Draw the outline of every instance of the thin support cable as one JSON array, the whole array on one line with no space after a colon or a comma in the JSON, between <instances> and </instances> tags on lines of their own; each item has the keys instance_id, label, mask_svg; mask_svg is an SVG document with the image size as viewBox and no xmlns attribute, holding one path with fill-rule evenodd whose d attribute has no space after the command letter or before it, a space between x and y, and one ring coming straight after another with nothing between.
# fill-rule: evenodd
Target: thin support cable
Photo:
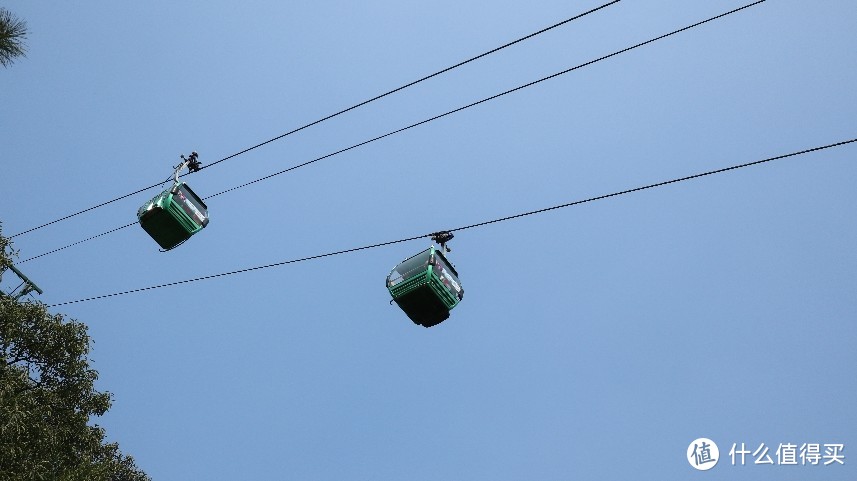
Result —
<instances>
[{"instance_id":1,"label":"thin support cable","mask_svg":"<svg viewBox=\"0 0 857 481\"><path fill-rule=\"evenodd\" d=\"M160 182L138 190L110 200L98 204L74 213L29 229L10 236L8 238L12 238L29 233L34 231L51 225L71 218L76 216L96 209L103 206L132 196L143 192L149 189L162 185L165 182Z\"/></svg>"},{"instance_id":2,"label":"thin support cable","mask_svg":"<svg viewBox=\"0 0 857 481\"><path fill-rule=\"evenodd\" d=\"M28 262L29 261L58 252L63 250L99 237L110 234L114 232L118 231L137 224L137 222L134 222L96 235L50 251L28 258L19 262L20 263Z\"/></svg>"},{"instance_id":3,"label":"thin support cable","mask_svg":"<svg viewBox=\"0 0 857 481\"><path fill-rule=\"evenodd\" d=\"M414 237L385 242L353 248L317 255L248 268L217 274L204 276L180 281L173 282L142 288L134 289L122 292L98 296L50 305L47 307L54 307L100 299L139 292L188 283L216 278L290 264L323 258L337 255L350 253L419 239L426 236L416 236Z\"/></svg>"},{"instance_id":4,"label":"thin support cable","mask_svg":"<svg viewBox=\"0 0 857 481\"><path fill-rule=\"evenodd\" d=\"M446 230L452 232L476 228L507 221L610 198L682 182L762 164L846 145L857 142L857 138L847 140L768 158L695 174L602 195L545 208L512 215ZM431 233L327 253L222 273L162 284L76 300L53 304L47 307L54 307L112 297L194 282L296 263L401 243L424 238L429 238L437 232Z\"/></svg>"},{"instance_id":5,"label":"thin support cable","mask_svg":"<svg viewBox=\"0 0 857 481\"><path fill-rule=\"evenodd\" d=\"M359 143L277 172L219 192L203 198L205 200L245 187L297 169L334 156L363 146L414 128L506 95L574 71L629 51L721 18L762 3L767 0L759 0L754 2L668 33L634 45L556 73L540 79L508 90L444 113Z\"/></svg>"},{"instance_id":6,"label":"thin support cable","mask_svg":"<svg viewBox=\"0 0 857 481\"><path fill-rule=\"evenodd\" d=\"M274 173L211 195L204 199L209 199L271 178L337 155L347 152L377 141L454 114L552 79L638 48L666 38L762 3L767 0L759 0L753 3L735 9L657 37L651 39L597 58L553 74L482 99L463 106L412 124L407 126L350 146Z\"/></svg>"},{"instance_id":7,"label":"thin support cable","mask_svg":"<svg viewBox=\"0 0 857 481\"><path fill-rule=\"evenodd\" d=\"M452 229L450 231L455 232L484 226L528 216L600 200L673 184L721 173L792 157L827 149L837 147L856 142L857 138L848 140L764 159L714 170L629 189L549 207L512 215Z\"/></svg>"},{"instance_id":8,"label":"thin support cable","mask_svg":"<svg viewBox=\"0 0 857 481\"><path fill-rule=\"evenodd\" d=\"M431 74L379 95L297 128L273 138L250 147L211 163L198 169L202 170L238 156L333 118L430 79L524 41L591 14L617 3L622 0L614 0L572 17L503 45ZM55 220L9 236L10 239L48 226L96 209L100 207L137 194L162 184L162 182L136 191L96 205Z\"/></svg>"},{"instance_id":9,"label":"thin support cable","mask_svg":"<svg viewBox=\"0 0 857 481\"><path fill-rule=\"evenodd\" d=\"M209 164L200 169L204 169L220 163L295 133L365 105L452 70L516 44L578 19L605 8L618 2L621 0L614 0L543 29L463 61L384 93L305 125L253 146Z\"/></svg>"}]
</instances>

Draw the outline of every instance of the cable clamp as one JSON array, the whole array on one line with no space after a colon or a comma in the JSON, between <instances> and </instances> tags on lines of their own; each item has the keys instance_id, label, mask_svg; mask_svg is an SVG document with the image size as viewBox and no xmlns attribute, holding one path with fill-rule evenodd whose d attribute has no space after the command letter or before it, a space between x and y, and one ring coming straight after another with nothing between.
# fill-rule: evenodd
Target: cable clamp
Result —
<instances>
[{"instance_id":1,"label":"cable clamp","mask_svg":"<svg viewBox=\"0 0 857 481\"><path fill-rule=\"evenodd\" d=\"M174 167L175 171L174 173L175 183L178 184L179 182L179 172L187 166L189 173L193 173L199 171L201 168L202 163L198 161L198 153L194 151L186 158L183 154L180 157L183 161Z\"/></svg>"},{"instance_id":2,"label":"cable clamp","mask_svg":"<svg viewBox=\"0 0 857 481\"><path fill-rule=\"evenodd\" d=\"M442 250L446 252L451 252L451 248L445 245L455 236L452 232L448 231L439 231L431 234L431 239L436 243L440 245Z\"/></svg>"}]
</instances>

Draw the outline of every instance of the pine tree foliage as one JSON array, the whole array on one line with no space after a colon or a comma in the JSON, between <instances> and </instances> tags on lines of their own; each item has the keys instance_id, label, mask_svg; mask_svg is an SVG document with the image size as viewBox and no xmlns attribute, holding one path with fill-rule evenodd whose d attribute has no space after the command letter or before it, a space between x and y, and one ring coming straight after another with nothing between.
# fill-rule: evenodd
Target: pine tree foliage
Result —
<instances>
[{"instance_id":1,"label":"pine tree foliage","mask_svg":"<svg viewBox=\"0 0 857 481\"><path fill-rule=\"evenodd\" d=\"M26 55L26 46L24 42L27 35L27 29L26 22L15 17L11 12L4 8L0 8L0 65L7 67L12 64L17 57Z\"/></svg>"}]
</instances>

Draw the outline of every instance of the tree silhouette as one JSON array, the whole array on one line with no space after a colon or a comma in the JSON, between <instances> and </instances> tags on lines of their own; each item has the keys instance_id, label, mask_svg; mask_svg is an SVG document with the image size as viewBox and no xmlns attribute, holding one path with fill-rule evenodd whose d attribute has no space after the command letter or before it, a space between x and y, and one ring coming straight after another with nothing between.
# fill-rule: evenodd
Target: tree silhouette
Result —
<instances>
[{"instance_id":1,"label":"tree silhouette","mask_svg":"<svg viewBox=\"0 0 857 481\"><path fill-rule=\"evenodd\" d=\"M16 57L25 56L26 50L26 46L24 43L27 33L26 22L14 16L11 12L4 8L0 8L0 65L7 67L13 63Z\"/></svg>"},{"instance_id":2,"label":"tree silhouette","mask_svg":"<svg viewBox=\"0 0 857 481\"><path fill-rule=\"evenodd\" d=\"M134 460L120 451L118 444L106 442L104 429L93 423L94 418L101 416L110 408L111 393L96 390L94 384L98 374L90 365L89 355L92 343L85 324L58 314L49 313L45 305L36 301L15 299L0 290L0 481L44 481L51 480L74 481L150 481L149 477L135 465ZM9 241L0 234L0 271L11 264Z\"/></svg>"}]
</instances>

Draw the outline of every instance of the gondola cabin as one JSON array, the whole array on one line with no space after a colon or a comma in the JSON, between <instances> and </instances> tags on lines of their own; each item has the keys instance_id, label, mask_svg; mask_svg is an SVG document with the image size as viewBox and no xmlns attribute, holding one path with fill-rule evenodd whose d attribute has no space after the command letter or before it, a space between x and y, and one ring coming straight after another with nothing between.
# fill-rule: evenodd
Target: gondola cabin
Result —
<instances>
[{"instance_id":1,"label":"gondola cabin","mask_svg":"<svg viewBox=\"0 0 857 481\"><path fill-rule=\"evenodd\" d=\"M139 208L137 215L141 227L165 250L172 249L188 239L207 225L209 221L207 207L203 201L183 182L177 182L169 189L164 191Z\"/></svg>"},{"instance_id":2,"label":"gondola cabin","mask_svg":"<svg viewBox=\"0 0 857 481\"><path fill-rule=\"evenodd\" d=\"M402 262L387 276L386 285L393 299L414 323L426 327L432 327L447 319L451 310L463 299L463 290L456 271L438 248L432 247Z\"/></svg>"}]
</instances>

